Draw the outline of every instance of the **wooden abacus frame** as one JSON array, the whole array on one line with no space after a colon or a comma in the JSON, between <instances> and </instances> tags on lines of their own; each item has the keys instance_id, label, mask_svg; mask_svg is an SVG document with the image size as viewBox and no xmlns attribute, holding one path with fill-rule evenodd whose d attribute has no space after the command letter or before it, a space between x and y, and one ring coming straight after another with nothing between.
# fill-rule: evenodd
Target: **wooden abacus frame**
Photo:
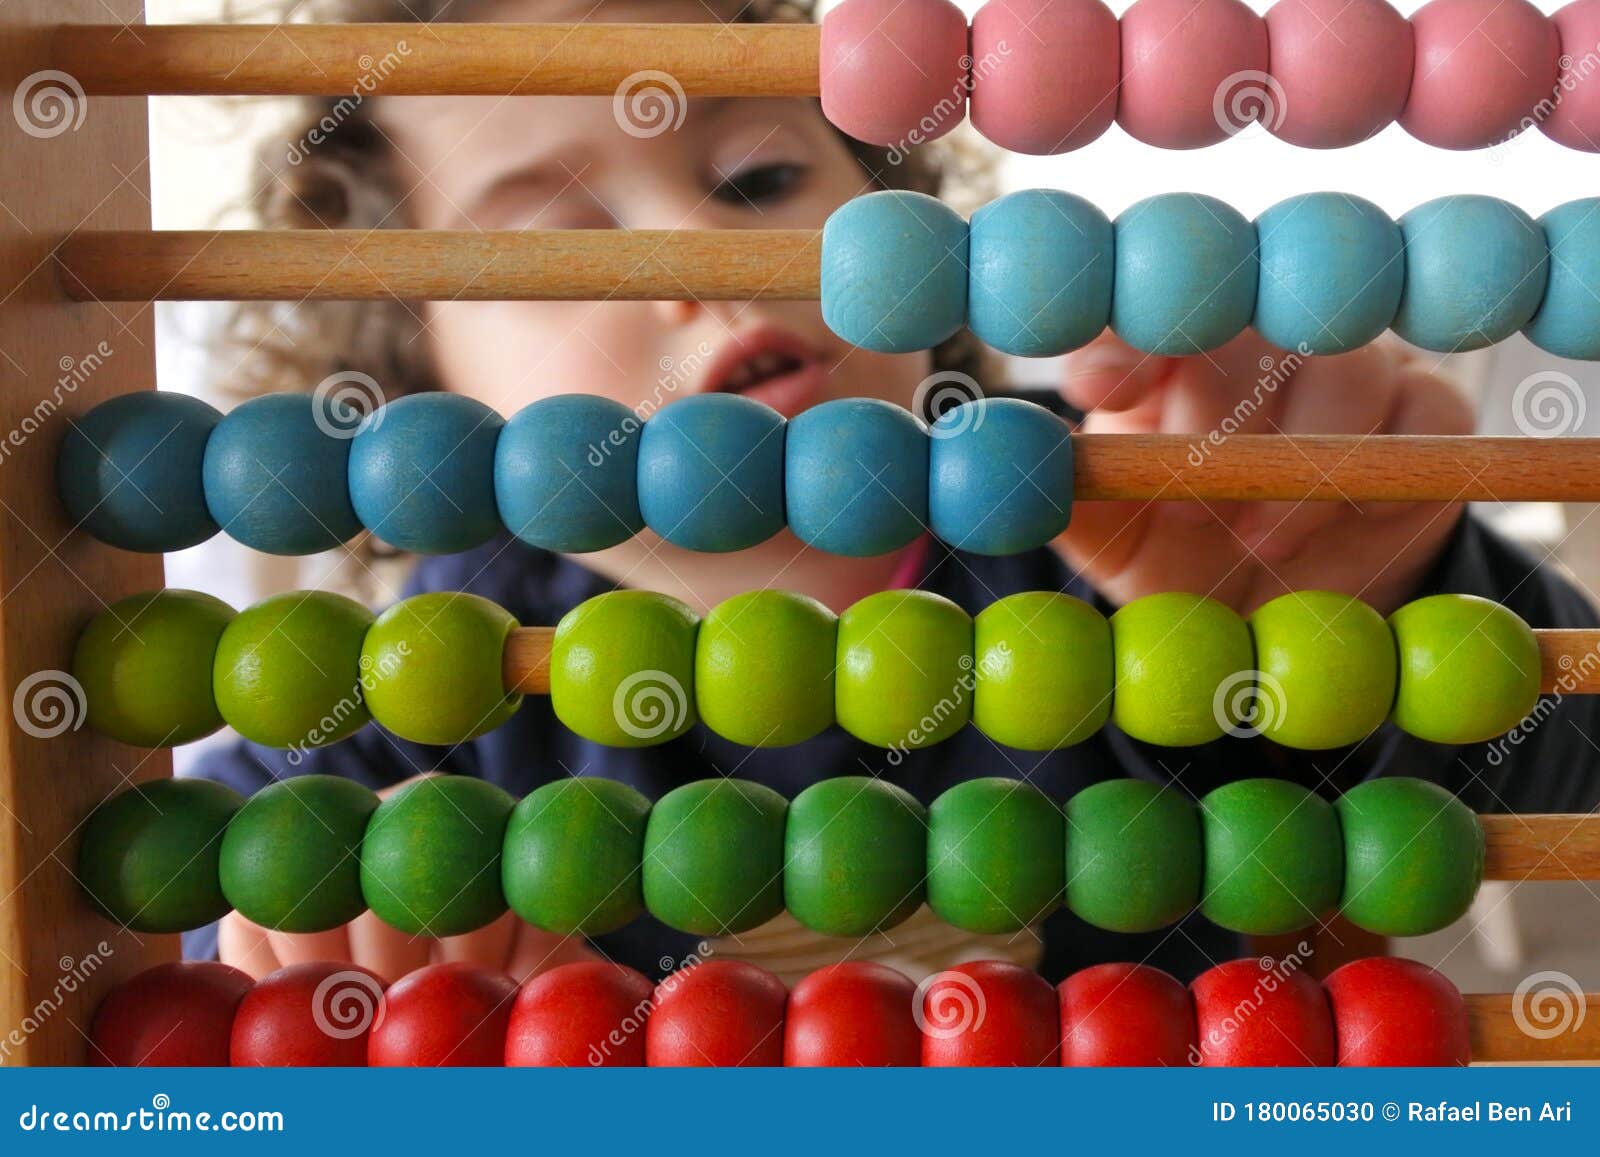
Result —
<instances>
[{"instance_id":1,"label":"wooden abacus frame","mask_svg":"<svg viewBox=\"0 0 1600 1157\"><path fill-rule=\"evenodd\" d=\"M117 598L163 585L159 557L124 553L73 531L54 496L55 453L68 419L119 393L156 386L151 300L181 298L456 296L470 280L474 297L681 297L816 297L819 235L802 231L727 234L151 233L147 105L141 100L96 101L72 127L47 136L25 131L21 115L0 122L0 352L9 386L0 392L0 512L0 666L9 695L35 673L65 668L82 624ZM386 93L611 93L637 69L668 70L688 95L815 96L819 34L814 26L455 26L247 27L143 26L141 0L13 0L0 7L0 60L10 89L48 69L66 73L89 95L345 93L397 39L411 35L415 52L385 84ZM79 1064L87 1057L85 1027L100 996L133 973L178 956L178 938L129 933L92 911L72 878L74 832L94 807L118 788L172 774L169 753L123 747L83 726L39 739L15 709L0 721L0 1034L0 1063ZM1079 438L1077 497L1378 500L1600 500L1593 442L1575 439L1395 439L1234 437L1195 468L1182 437ZM1490 879L1600 878L1600 818L1592 816L1483 816ZM1509 994L1468 995L1475 1058L1486 1060L1600 1059L1600 995L1590 994L1580 1030L1543 1041L1520 1031ZM505 654L508 687L544 690L549 629L521 630ZM1596 651L1596 632L1542 632L1546 688L1557 686L1577 657ZM95 26L109 14L128 23Z\"/></svg>"}]
</instances>

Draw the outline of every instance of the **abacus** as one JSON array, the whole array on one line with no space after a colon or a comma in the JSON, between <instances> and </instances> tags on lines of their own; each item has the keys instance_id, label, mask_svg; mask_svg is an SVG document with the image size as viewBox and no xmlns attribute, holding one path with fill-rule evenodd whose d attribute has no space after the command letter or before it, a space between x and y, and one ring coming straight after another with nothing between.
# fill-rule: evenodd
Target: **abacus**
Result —
<instances>
[{"instance_id":1,"label":"abacus","mask_svg":"<svg viewBox=\"0 0 1600 1157\"><path fill-rule=\"evenodd\" d=\"M1571 202L1537 220L1487 197L1446 197L1394 221L1359 199L1313 193L1250 220L1186 193L1154 197L1114 221L1065 193L1016 193L963 220L929 198L882 192L850 201L818 233L157 233L147 230L145 117L140 95L348 93L406 27L144 28L132 0L10 0L0 50L18 90L0 169L8 294L0 304L0 343L22 382L57 381L51 396L6 389L0 649L15 705L0 760L0 945L9 1060L36 1063L441 1063L1356 1064L1600 1058L1600 1021L1555 1040L1519 1033L1508 995L1466 994L1406 960L1360 960L1318 983L1288 967L1272 1010L1238 1034L1219 1025L1266 966L1237 960L1184 985L1140 965L1102 965L1059 986L995 961L960 966L923 988L874 964L840 965L795 987L737 961L698 961L659 986L614 965L568 965L524 985L448 965L394 983L385 1030L336 1037L307 1030L327 966L250 983L221 964L175 964L175 933L234 910L285 931L333 927L366 910L419 935L469 931L509 909L542 929L597 934L645 913L706 935L749 928L785 909L816 932L846 937L893 926L923 902L963 929L1013 931L1062 906L1116 931L1162 928L1197 907L1227 928L1263 934L1300 928L1333 911L1387 936L1438 929L1462 914L1482 879L1600 878L1600 824L1591 816L1477 816L1429 783L1380 779L1329 803L1285 782L1247 779L1201 798L1121 780L1058 802L1014 780L973 779L927 807L870 777L824 780L792 800L736 778L687 784L654 802L608 780L562 780L518 802L479 780L425 779L383 802L349 781L301 776L243 800L217 784L172 780L165 749L222 727L282 748L336 742L370 719L423 743L458 744L505 721L525 694L546 694L574 732L619 747L673 740L696 721L748 746L800 742L833 723L884 749L934 743L969 723L1004 745L1043 751L1080 742L1109 721L1139 740L1182 746L1242 733L1313 751L1356 742L1386 721L1435 743L1479 743L1521 725L1543 691L1600 691L1600 631L1535 631L1500 605L1453 594L1420 599L1389 616L1328 591L1286 594L1248 619L1197 595L1153 595L1107 616L1055 591L1011 595L973 618L936 595L888 591L835 614L796 594L752 591L700 617L670 598L630 590L588 601L557 624L520 624L485 599L445 592L405 601L377 616L333 595L284 595L243 611L162 585L156 555L222 532L280 555L327 549L366 529L408 551L459 552L503 530L550 550L591 551L649 529L690 550L739 550L785 529L819 550L884 554L928 529L963 549L1004 555L1050 542L1080 500L1600 500L1589 439L1234 437L1198 455L1183 437L1086 437L1024 402L979 398L924 427L904 411L860 401L825 405L789 421L733 395L685 399L610 442L632 415L579 396L548 399L505 421L455 396L407 398L350 427L325 398L267 397L224 416L194 400L154 393L150 313L118 304L190 298L820 298L829 326L855 344L891 352L930 348L964 325L1007 352L1040 357L1076 347L1106 327L1158 355L1210 350L1249 325L1304 355L1353 349L1389 327L1432 349L1469 349L1521 332L1562 356L1600 359L1600 201ZM1600 150L1600 96L1573 79L1600 32L1600 0L1578 0L1549 21L1520 0L1434 0L1407 22L1379 0L1284 0L1263 19L1231 0L1140 0L1118 21L1095 0L1007 0L966 21L945 0L848 0L821 26L432 26L385 93L615 93L641 69L669 73L687 95L812 95L841 131L895 149L943 135L965 115L1000 146L1043 154L1083 146L1115 120L1142 142L1179 149L1216 143L1251 120L1304 147L1347 146L1396 120L1427 145L1479 149L1533 126L1573 149ZM416 1029L431 999L479 1008L479 1031L449 1040ZM893 465L868 487L846 467L853 446ZM952 999L985 1008L990 1030L944 1024ZM66 669L64 722L29 711ZM1239 74L1256 86L1241 106L1221 85ZM407 483L436 478L445 507ZM744 1027L706 1018L732 1002ZM1048 89L1064 55L1082 66ZM1339 50L1308 47L1331 24ZM561 493L580 474L593 501ZM1487 285L1488 308L1457 290Z\"/></svg>"}]
</instances>

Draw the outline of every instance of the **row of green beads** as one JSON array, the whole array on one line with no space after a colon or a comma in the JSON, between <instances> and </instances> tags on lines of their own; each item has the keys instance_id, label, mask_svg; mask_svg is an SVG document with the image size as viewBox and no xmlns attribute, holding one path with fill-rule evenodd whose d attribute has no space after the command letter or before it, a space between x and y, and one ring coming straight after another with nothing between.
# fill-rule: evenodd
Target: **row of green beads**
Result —
<instances>
[{"instance_id":1,"label":"row of green beads","mask_svg":"<svg viewBox=\"0 0 1600 1157\"><path fill-rule=\"evenodd\" d=\"M699 623L686 605L665 596L627 590L594 597L564 618L555 634L550 670L553 710L571 730L603 744L637 747L682 735L699 716L714 733L751 746L780 746L808 738L832 723L881 748L914 748L939 742L970 721L996 742L1027 750L1049 750L1082 742L1110 720L1134 738L1166 746L1200 745L1228 733L1259 732L1291 748L1324 749L1358 742L1390 717L1410 734L1441 743L1474 743L1503 733L1522 720L1538 698L1540 671L1537 641L1531 629L1507 607L1474 596L1438 595L1408 604L1388 619L1349 595L1313 591L1287 594L1264 605L1246 620L1216 600L1180 592L1140 598L1106 618L1080 599L1045 591L1001 598L972 619L951 601L925 591L890 591L868 596L836 618L816 601L781 591L760 591L729 599Z\"/></svg>"},{"instance_id":2,"label":"row of green beads","mask_svg":"<svg viewBox=\"0 0 1600 1157\"><path fill-rule=\"evenodd\" d=\"M999 599L973 619L948 599L916 590L869 595L837 617L812 598L763 590L729 598L702 620L675 598L638 591L617 591L588 600L564 617L554 633L549 671L553 711L571 730L598 743L626 747L659 743L685 733L699 717L717 734L752 747L799 743L835 723L867 743L901 749L930 746L972 722L999 744L1044 751L1080 743L1111 720L1133 738L1168 746L1198 745L1247 728L1295 748L1323 749L1357 742L1389 718L1421 739L1456 744L1487 740L1516 726L1538 699L1540 667L1537 640L1523 620L1501 605L1468 595L1438 595L1407 604L1386 621L1363 602L1330 592L1292 592L1261 607L1247 621L1214 599L1178 593L1142 597L1107 618L1079 599L1044 591ZM505 722L521 701L503 688L502 651L516 623L504 609L468 593L432 593L405 600L378 617L337 594L306 592L278 596L238 614L205 594L169 590L122 601L94 620L79 641L73 670L86 692L91 726L125 741L153 747L191 741L226 723L269 747L311 747L344 738L372 717L403 738L439 745L467 741Z\"/></svg>"},{"instance_id":3,"label":"row of green beads","mask_svg":"<svg viewBox=\"0 0 1600 1157\"><path fill-rule=\"evenodd\" d=\"M511 909L537 927L564 934L610 932L647 911L669 926L697 934L737 934L788 909L804 925L825 935L856 936L897 925L926 901L943 920L972 932L999 933L1025 928L1064 904L1090 924L1120 932L1150 931L1177 921L1194 907L1225 928L1254 935L1292 931L1340 907L1355 924L1386 935L1414 935L1440 929L1465 913L1483 876L1483 836L1475 815L1450 793L1423 780L1372 780L1330 803L1285 780L1252 779L1217 788L1197 804L1172 789L1132 780L1107 781L1078 793L1063 807L1026 782L991 777L952 787L926 809L902 789L868 776L827 779L789 802L767 787L736 779L712 779L674 789L655 804L622 783L596 778L564 778L517 801L484 780L446 775L420 780L379 804L373 793L346 780L309 775L270 786L244 803L229 789L201 781L166 781L126 791L95 812L83 832L79 875L91 897L117 922L145 931L176 931L205 924L232 908L268 928L304 932L336 927L368 908L397 929L436 937L470 931Z\"/></svg>"}]
</instances>

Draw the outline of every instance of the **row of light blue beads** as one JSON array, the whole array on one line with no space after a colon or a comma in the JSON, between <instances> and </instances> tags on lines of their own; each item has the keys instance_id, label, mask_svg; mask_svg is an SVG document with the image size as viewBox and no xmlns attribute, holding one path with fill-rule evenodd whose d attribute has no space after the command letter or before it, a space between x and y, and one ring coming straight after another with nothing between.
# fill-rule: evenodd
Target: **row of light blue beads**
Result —
<instances>
[{"instance_id":1,"label":"row of light blue beads","mask_svg":"<svg viewBox=\"0 0 1600 1157\"><path fill-rule=\"evenodd\" d=\"M1031 190L1006 196L977 211L967 231L954 211L921 194L886 191L855 199L835 212L824 231L821 291L825 320L841 337L866 348L895 352L932 347L959 329L963 301L972 332L1000 351L1023 356L1053 356L1085 344L1108 325L1134 348L1165 355L1194 353L1218 347L1252 324L1270 343L1306 354L1336 354L1360 347L1391 327L1412 343L1435 350L1471 349L1502 340L1523 327L1541 347L1565 357L1600 358L1600 218L1593 199L1562 205L1537 222L1506 202L1477 196L1446 197L1420 206L1397 223L1362 198L1334 193L1305 194L1274 205L1253 225L1220 201L1195 194L1165 194L1139 202L1112 222L1083 199L1057 191Z\"/></svg>"}]
</instances>

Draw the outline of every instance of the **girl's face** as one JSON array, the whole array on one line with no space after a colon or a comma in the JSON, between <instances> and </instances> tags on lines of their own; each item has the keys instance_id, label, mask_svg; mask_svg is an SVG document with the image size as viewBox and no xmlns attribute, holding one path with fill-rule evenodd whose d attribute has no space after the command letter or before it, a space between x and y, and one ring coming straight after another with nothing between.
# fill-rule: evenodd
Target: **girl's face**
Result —
<instances>
[{"instance_id":1,"label":"girl's face","mask_svg":"<svg viewBox=\"0 0 1600 1157\"><path fill-rule=\"evenodd\" d=\"M834 207L870 189L869 177L810 100L796 99L691 100L681 126L649 136L615 116L611 97L396 97L382 100L378 122L393 143L410 226L441 229L820 229ZM689 302L453 302L428 305L423 336L445 388L477 398L507 416L538 398L577 391L613 398L644 416L678 396L717 390L746 393L790 416L814 404L838 397L872 396L909 406L917 384L930 370L928 355L886 356L849 347L829 332L816 302ZM699 0L611 0L596 15L560 0L522 0L495 5L480 18L507 21L710 22L714 17ZM675 571L704 569L706 562L648 541L586 560L634 585L647 585L662 555ZM763 584L762 560L791 571L798 542L782 537L748 554L755 570L736 589Z\"/></svg>"}]
</instances>

